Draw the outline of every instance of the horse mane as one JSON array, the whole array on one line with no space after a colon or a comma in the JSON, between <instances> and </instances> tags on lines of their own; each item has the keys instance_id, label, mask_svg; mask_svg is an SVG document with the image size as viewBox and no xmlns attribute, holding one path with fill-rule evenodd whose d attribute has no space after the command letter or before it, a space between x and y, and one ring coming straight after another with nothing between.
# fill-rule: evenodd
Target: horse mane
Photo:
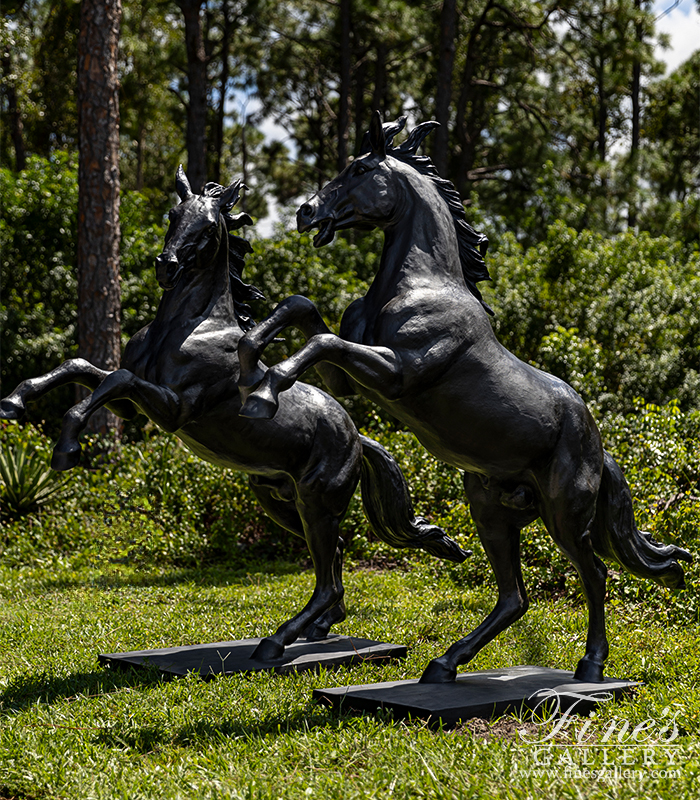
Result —
<instances>
[{"instance_id":1,"label":"horse mane","mask_svg":"<svg viewBox=\"0 0 700 800\"><path fill-rule=\"evenodd\" d=\"M242 213L235 215L229 213L239 198L239 194L237 190L230 202L220 210L227 231L229 275L230 285L236 319L244 333L254 327L256 323L252 315L252 310L248 304L252 301L259 299L265 299L262 291L252 284L246 284L242 279L243 270L245 265L245 256L253 252L252 246L246 239L233 233L244 225L254 224L248 213ZM227 188L212 182L205 184L202 194L207 197L220 197ZM242 182L238 181L238 189L242 187Z\"/></svg>"},{"instance_id":2,"label":"horse mane","mask_svg":"<svg viewBox=\"0 0 700 800\"><path fill-rule=\"evenodd\" d=\"M476 231L467 221L464 207L453 183L440 177L431 159L425 155L419 156L416 151L430 131L440 125L435 121L429 121L416 126L402 144L397 147L393 147L393 139L405 126L407 117L399 117L394 123L385 123L382 127L385 139L386 153L411 166L422 175L430 179L450 211L454 224L458 242L460 261L466 285L488 313L494 315L493 311L484 301L476 283L485 280L491 280L484 258L489 242L485 234ZM370 152L369 135L366 133L360 153Z\"/></svg>"}]
</instances>

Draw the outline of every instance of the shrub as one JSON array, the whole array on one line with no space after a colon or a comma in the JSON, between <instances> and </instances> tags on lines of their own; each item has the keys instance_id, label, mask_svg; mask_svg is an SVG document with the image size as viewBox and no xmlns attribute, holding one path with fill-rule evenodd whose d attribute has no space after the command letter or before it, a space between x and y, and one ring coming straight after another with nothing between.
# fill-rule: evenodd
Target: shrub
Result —
<instances>
[{"instance_id":1,"label":"shrub","mask_svg":"<svg viewBox=\"0 0 700 800\"><path fill-rule=\"evenodd\" d=\"M661 406L676 398L684 409L700 406L700 316L695 299L700 291L700 255L667 238L627 233L608 239L589 231L578 233L559 222L549 228L547 240L525 251L512 237L504 237L501 248L489 262L494 281L492 289L486 288L487 299L497 313L493 323L500 341L517 356L572 383L587 401L607 412L632 412L636 396Z\"/></svg>"},{"instance_id":2,"label":"shrub","mask_svg":"<svg viewBox=\"0 0 700 800\"><path fill-rule=\"evenodd\" d=\"M308 559L304 543L269 521L248 488L246 474L221 469L197 459L175 437L149 432L144 442L122 446L68 473L70 495L58 504L48 504L3 524L3 560L17 563L81 553L83 558L105 558L179 565L219 562L233 565L253 559ZM609 416L601 423L606 447L624 468L634 496L637 523L660 541L674 542L696 553L700 520L700 412L682 413L677 404L659 407L638 402L634 414ZM472 587L483 584L494 587L492 573L467 508L458 471L431 458L411 433L387 429L375 416L371 434L393 454L409 482L417 511L475 553L464 565L444 564L425 554L396 550L376 539L367 526L357 492L341 530L348 543L348 562L397 563L422 562L425 568L449 573L456 583ZM579 581L570 563L560 553L539 521L521 533L525 581L531 597L580 596ZM635 578L611 564L610 593L627 601L658 595L660 612L693 619L700 608L698 566L689 567L689 591L679 600L670 591ZM47 459L51 445L39 431L10 422L0 426L0 446L12 447L25 442Z\"/></svg>"}]
</instances>

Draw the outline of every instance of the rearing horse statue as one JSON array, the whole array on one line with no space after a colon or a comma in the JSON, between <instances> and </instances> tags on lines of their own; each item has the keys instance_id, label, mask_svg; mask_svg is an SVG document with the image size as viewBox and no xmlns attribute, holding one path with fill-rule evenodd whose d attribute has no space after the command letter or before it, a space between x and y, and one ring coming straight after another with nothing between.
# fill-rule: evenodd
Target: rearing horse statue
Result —
<instances>
[{"instance_id":1,"label":"rearing horse statue","mask_svg":"<svg viewBox=\"0 0 700 800\"><path fill-rule=\"evenodd\" d=\"M599 556L614 559L632 573L672 587L682 588L685 579L679 560L690 560L690 555L679 547L658 545L634 524L631 493L620 468L603 448L597 426L580 396L566 383L519 360L497 341L475 282L488 277L483 257L487 241L467 224L463 207L452 184L440 178L430 160L416 151L435 122L418 125L400 147L391 146L405 120L383 126L376 113L361 155L297 211L298 230L320 229L313 242L318 247L329 243L340 228L382 228L384 244L379 270L367 294L350 305L342 318L339 337L330 332L310 302L300 297L289 298L240 342L241 390L249 395L241 413L249 417L273 417L280 397L310 367L324 361L324 376L334 393L362 393L402 421L434 456L464 471L464 487L478 534L494 571L499 593L495 608L475 630L428 664L422 682L455 681L457 666L469 662L479 650L526 612L528 601L521 570L520 531L540 516L554 541L573 564L581 578L589 612L586 652L575 670L576 679L600 682L609 648L605 630L604 601L607 571ZM267 343L288 325L298 326L309 340L296 354L263 374L256 361Z\"/></svg>"},{"instance_id":2,"label":"rearing horse statue","mask_svg":"<svg viewBox=\"0 0 700 800\"><path fill-rule=\"evenodd\" d=\"M79 463L81 447L78 437L95 411L105 405L121 417L132 418L141 412L183 441L189 449L208 462L248 473L251 489L268 515L283 527L306 540L314 565L317 586L305 607L259 643L252 657L267 662L282 658L285 647L301 636L314 640L326 638L332 625L346 618L342 580L343 543L339 527L360 479L364 507L375 534L395 547L419 547L437 556L459 562L468 555L439 528L414 515L406 482L396 462L379 444L359 434L346 411L322 390L299 382L287 396L274 420L251 421L240 416L238 341L254 324L248 302L263 294L241 280L245 254L253 248L233 231L253 221L246 215L229 213L239 198L240 180L227 187L207 183L201 196L193 192L181 166L175 183L181 202L170 211L163 252L156 258L156 273L163 292L155 318L128 342L119 371L103 371L83 359L68 360L46 375L26 380L0 402L0 419L19 419L28 403L71 381L88 387L93 393L66 413L52 460L53 469L67 470Z\"/></svg>"}]
</instances>

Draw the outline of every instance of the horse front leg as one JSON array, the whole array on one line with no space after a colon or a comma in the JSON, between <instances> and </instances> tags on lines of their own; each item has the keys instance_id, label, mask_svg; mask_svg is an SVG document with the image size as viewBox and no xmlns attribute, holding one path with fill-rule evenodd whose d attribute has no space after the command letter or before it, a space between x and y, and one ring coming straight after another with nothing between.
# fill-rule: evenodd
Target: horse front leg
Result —
<instances>
[{"instance_id":1,"label":"horse front leg","mask_svg":"<svg viewBox=\"0 0 700 800\"><path fill-rule=\"evenodd\" d=\"M320 334L332 334L314 303L304 296L294 295L282 301L267 318L259 323L242 337L238 346L238 353L240 365L240 374L238 385L241 397L245 401L263 379L266 371L260 360L266 347L284 330L291 327L298 328L307 339ZM318 370L323 380L334 394L342 395L351 393L347 377L341 370L327 364L318 364Z\"/></svg>"},{"instance_id":2,"label":"horse front leg","mask_svg":"<svg viewBox=\"0 0 700 800\"><path fill-rule=\"evenodd\" d=\"M173 432L184 424L180 399L176 393L167 387L152 384L139 378L128 370L121 369L108 375L90 396L73 407L64 415L61 434L53 452L51 467L59 471L70 469L78 464L80 458L81 446L78 440L79 434L84 430L91 415L101 407L112 403L116 400L127 400L139 408L152 420L167 432Z\"/></svg>"},{"instance_id":3,"label":"horse front leg","mask_svg":"<svg viewBox=\"0 0 700 800\"><path fill-rule=\"evenodd\" d=\"M19 420L26 411L26 403L39 399L52 390L69 383L76 383L94 391L112 372L98 368L83 358L69 359L44 375L23 381L6 397L0 401L0 419ZM108 403L108 408L119 417L130 419L137 415L138 411L129 401L117 401Z\"/></svg>"},{"instance_id":4,"label":"horse front leg","mask_svg":"<svg viewBox=\"0 0 700 800\"><path fill-rule=\"evenodd\" d=\"M260 386L248 397L240 412L244 417L269 419L273 417L278 409L280 392L290 388L309 368L324 361L339 367L358 383L390 400L398 398L403 390L404 377L400 360L397 354L389 348L368 346L347 341L333 334L321 334L312 337L305 346L288 359L270 368L265 374Z\"/></svg>"},{"instance_id":5,"label":"horse front leg","mask_svg":"<svg viewBox=\"0 0 700 800\"><path fill-rule=\"evenodd\" d=\"M297 327L308 338L316 334L330 332L314 304L303 296L293 295L280 302L269 316L256 325L241 338L238 347L240 366L239 390L244 400L263 379L265 371L260 362L263 352L279 333L290 327Z\"/></svg>"}]
</instances>

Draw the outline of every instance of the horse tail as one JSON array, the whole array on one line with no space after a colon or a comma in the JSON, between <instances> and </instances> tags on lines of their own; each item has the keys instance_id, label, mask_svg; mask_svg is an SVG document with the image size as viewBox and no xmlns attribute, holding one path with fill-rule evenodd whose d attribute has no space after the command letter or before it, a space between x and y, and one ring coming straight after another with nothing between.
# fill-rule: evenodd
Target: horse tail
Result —
<instances>
[{"instance_id":1,"label":"horse tail","mask_svg":"<svg viewBox=\"0 0 700 800\"><path fill-rule=\"evenodd\" d=\"M654 541L649 533L637 529L634 519L631 492L621 469L609 453L605 452L602 478L595 520L592 529L592 542L594 549L599 555L613 559L635 576L651 579L670 588L681 589L685 584L683 569L679 561L692 561L692 556L687 551L674 545L660 545Z\"/></svg>"},{"instance_id":2,"label":"horse tail","mask_svg":"<svg viewBox=\"0 0 700 800\"><path fill-rule=\"evenodd\" d=\"M365 513L374 532L385 543L398 548L420 548L437 557L456 562L463 562L472 552L464 550L439 527L428 523L424 518L415 516L407 483L397 463L386 449L368 437L360 436L362 448L361 487L362 500Z\"/></svg>"}]
</instances>

